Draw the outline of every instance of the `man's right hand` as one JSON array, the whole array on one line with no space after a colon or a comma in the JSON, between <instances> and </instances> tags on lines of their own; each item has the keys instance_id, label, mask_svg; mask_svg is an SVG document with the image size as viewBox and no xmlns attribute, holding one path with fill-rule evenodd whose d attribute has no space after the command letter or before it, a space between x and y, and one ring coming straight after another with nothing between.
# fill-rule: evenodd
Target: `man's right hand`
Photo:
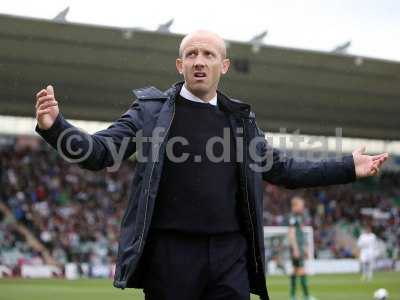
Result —
<instances>
[{"instance_id":1,"label":"man's right hand","mask_svg":"<svg viewBox=\"0 0 400 300\"><path fill-rule=\"evenodd\" d=\"M46 89L42 89L41 91L36 94L36 117L39 128L45 130L50 128L54 123L59 113L58 103L55 98L53 86L48 85Z\"/></svg>"}]
</instances>

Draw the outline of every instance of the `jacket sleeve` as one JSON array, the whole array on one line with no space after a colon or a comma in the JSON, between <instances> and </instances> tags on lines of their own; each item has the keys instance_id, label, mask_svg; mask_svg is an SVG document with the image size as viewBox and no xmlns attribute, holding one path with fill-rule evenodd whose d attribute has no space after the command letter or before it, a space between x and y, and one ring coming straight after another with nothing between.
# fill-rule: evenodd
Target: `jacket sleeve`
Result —
<instances>
[{"instance_id":1,"label":"jacket sleeve","mask_svg":"<svg viewBox=\"0 0 400 300\"><path fill-rule=\"evenodd\" d=\"M337 159L331 159L318 161L302 160L298 160L288 157L277 149L271 147L266 140L262 148L264 161L262 162L263 166L262 176L264 180L273 184L280 185L290 189L323 186L338 184L344 184L352 182L356 180L354 161L352 155L347 155Z\"/></svg>"},{"instance_id":2,"label":"jacket sleeve","mask_svg":"<svg viewBox=\"0 0 400 300\"><path fill-rule=\"evenodd\" d=\"M67 121L60 112L51 128L46 130L40 129L36 124L35 131L65 159L72 163L76 163L82 168L96 171L114 165L116 159L122 160L131 156L136 150L136 145L133 139L136 135L137 131L142 128L141 107L136 100L127 111L123 114L106 129L97 132L91 135L84 132Z\"/></svg>"}]
</instances>

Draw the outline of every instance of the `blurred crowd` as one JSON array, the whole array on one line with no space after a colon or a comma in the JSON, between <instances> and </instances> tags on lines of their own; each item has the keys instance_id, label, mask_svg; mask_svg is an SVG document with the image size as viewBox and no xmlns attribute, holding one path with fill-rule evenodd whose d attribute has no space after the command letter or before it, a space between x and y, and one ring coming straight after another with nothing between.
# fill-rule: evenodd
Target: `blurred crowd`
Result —
<instances>
[{"instance_id":1,"label":"blurred crowd","mask_svg":"<svg viewBox=\"0 0 400 300\"><path fill-rule=\"evenodd\" d=\"M134 168L134 163L128 161L122 165L118 172L112 173L104 171L94 172L84 170L75 165L66 162L45 144L41 144L36 150L27 148L17 150L10 147L0 149L0 157L1 199L11 210L16 220L25 225L40 242L44 244L54 258L62 264L68 262L89 262L95 264L106 264L114 262L117 252L119 227L127 199ZM14 262L25 258L40 259L40 253L30 250L25 243L21 241L22 237L15 234L15 226L6 221L4 217L0 219L1 233L6 238L0 238L0 260L8 259L6 253L13 252Z\"/></svg>"},{"instance_id":2,"label":"blurred crowd","mask_svg":"<svg viewBox=\"0 0 400 300\"><path fill-rule=\"evenodd\" d=\"M105 171L93 172L82 169L75 165L65 162L57 153L41 141L37 147L16 147L12 144L0 146L0 200L12 211L12 218L0 212L0 264L14 265L26 261L30 263L43 263L44 259L41 253L33 249L17 229L15 221L26 226L34 237L44 245L54 259L61 264L68 262L99 264L112 264L116 259L120 223L128 198L130 183L135 167L132 161L126 161L117 172L112 173ZM317 257L352 257L355 253L344 247L338 247L335 239L339 228L355 235L359 234L365 216L362 212L362 207L378 208L385 213L384 217L373 220L374 230L380 238L397 247L400 240L399 221L399 207L396 203L400 195L400 174L385 172L379 177L348 185L300 190L287 190L269 184L265 184L264 225L286 225L290 208L290 197L301 194L307 201L306 224L314 227L315 253Z\"/></svg>"},{"instance_id":3,"label":"blurred crowd","mask_svg":"<svg viewBox=\"0 0 400 300\"><path fill-rule=\"evenodd\" d=\"M288 190L272 185L266 184L264 196L264 224L270 226L286 226L290 209L290 199L295 195L301 195L306 201L305 224L313 227L315 256L319 258L349 258L357 255L354 250L354 243L349 243L344 240L352 237L354 242L366 226L372 226L374 233L387 245L388 251L393 252L400 247L400 172L381 172L380 177L376 177L360 180L355 183L343 185L295 190ZM392 256L391 252L386 256Z\"/></svg>"}]
</instances>

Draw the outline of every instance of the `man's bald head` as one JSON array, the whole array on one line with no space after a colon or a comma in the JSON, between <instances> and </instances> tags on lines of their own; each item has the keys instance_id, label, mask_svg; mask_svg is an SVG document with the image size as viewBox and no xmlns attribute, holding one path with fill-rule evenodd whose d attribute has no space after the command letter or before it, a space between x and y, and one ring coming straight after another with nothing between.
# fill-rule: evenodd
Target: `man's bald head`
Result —
<instances>
[{"instance_id":1,"label":"man's bald head","mask_svg":"<svg viewBox=\"0 0 400 300\"><path fill-rule=\"evenodd\" d=\"M190 33L183 38L180 44L179 51L179 57L182 57L184 51L188 44L190 44L193 42L205 40L214 44L218 49L221 55L222 59L226 58L227 54L226 46L224 40L217 34L210 31L202 30L198 30L191 33Z\"/></svg>"},{"instance_id":2,"label":"man's bald head","mask_svg":"<svg viewBox=\"0 0 400 300\"><path fill-rule=\"evenodd\" d=\"M216 94L220 78L222 75L226 74L229 68L230 62L226 55L226 47L223 39L218 35L209 31L199 30L189 34L182 39L179 50L179 56L176 60L176 67L179 73L182 74L185 80L185 87L196 96L206 101L212 99Z\"/></svg>"}]
</instances>

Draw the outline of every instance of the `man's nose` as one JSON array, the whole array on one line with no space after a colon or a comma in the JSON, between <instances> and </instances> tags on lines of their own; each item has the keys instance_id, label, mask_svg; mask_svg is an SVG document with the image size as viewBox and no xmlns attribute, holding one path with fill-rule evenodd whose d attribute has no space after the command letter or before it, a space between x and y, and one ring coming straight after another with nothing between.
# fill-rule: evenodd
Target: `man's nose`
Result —
<instances>
[{"instance_id":1,"label":"man's nose","mask_svg":"<svg viewBox=\"0 0 400 300\"><path fill-rule=\"evenodd\" d=\"M195 68L201 68L205 66L205 62L204 58L200 55L198 55L195 60L194 63Z\"/></svg>"}]
</instances>

